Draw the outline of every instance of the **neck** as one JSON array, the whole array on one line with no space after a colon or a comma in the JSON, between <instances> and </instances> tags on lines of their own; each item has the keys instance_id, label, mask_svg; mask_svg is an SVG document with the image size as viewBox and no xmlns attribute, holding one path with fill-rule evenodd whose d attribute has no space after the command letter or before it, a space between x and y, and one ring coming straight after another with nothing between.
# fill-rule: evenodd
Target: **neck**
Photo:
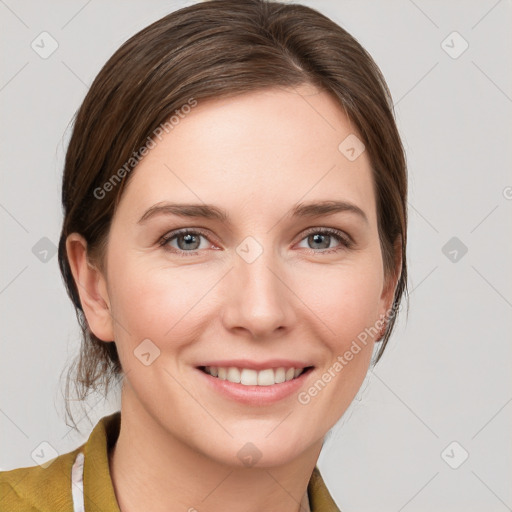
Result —
<instances>
[{"instance_id":1,"label":"neck","mask_svg":"<svg viewBox=\"0 0 512 512\"><path fill-rule=\"evenodd\" d=\"M195 512L206 509L210 512L233 510L240 512L310 512L307 490L307 486L322 446L322 439L304 451L294 460L282 465L262 468L233 467L211 459L178 439L158 424L139 403L125 400L123 392L121 428L117 441L110 454L110 471L116 496L121 512L136 512L149 509L153 512Z\"/></svg>"}]
</instances>

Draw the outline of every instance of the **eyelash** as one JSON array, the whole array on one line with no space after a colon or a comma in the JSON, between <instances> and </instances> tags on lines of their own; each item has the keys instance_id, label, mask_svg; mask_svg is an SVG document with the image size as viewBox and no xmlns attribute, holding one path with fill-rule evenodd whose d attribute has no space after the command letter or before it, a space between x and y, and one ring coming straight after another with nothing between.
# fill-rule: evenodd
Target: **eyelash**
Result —
<instances>
[{"instance_id":1,"label":"eyelash","mask_svg":"<svg viewBox=\"0 0 512 512\"><path fill-rule=\"evenodd\" d=\"M305 233L301 241L313 234L317 234L333 236L342 245L334 248L321 250L307 249L308 253L317 255L320 254L325 255L352 248L354 244L353 240L349 236L338 230L331 228L312 228ZM185 229L174 231L163 236L159 241L159 245L161 246L167 251L177 255L185 257L197 255L199 251L184 251L179 249L177 250L174 248L170 249L165 245L170 241L180 235L185 235L189 234L196 235L200 235L209 240L206 233L199 229L193 229L185 228Z\"/></svg>"}]
</instances>

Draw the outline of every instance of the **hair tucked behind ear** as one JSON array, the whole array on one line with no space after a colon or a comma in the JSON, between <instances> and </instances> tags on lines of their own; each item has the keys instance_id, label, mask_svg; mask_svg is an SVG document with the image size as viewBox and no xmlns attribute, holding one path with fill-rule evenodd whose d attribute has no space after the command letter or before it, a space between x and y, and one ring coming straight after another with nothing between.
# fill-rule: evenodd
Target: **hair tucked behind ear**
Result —
<instances>
[{"instance_id":1,"label":"hair tucked behind ear","mask_svg":"<svg viewBox=\"0 0 512 512\"><path fill-rule=\"evenodd\" d=\"M77 400L84 400L91 391L107 390L123 374L115 344L102 341L92 333L85 318L66 254L66 237L76 231L86 239L91 260L101 267L111 222L125 186L133 174L138 159L133 158L158 127L191 101L232 96L260 89L279 86L292 88L308 83L330 93L345 111L362 138L371 161L377 201L378 225L385 272L388 277L396 273L396 242L402 252L399 281L394 294L394 308L398 306L407 284L406 248L407 234L407 183L405 155L394 119L391 96L379 69L370 56L350 34L322 14L306 6L262 0L210 0L175 11L140 31L121 46L99 72L76 115L65 161L62 187L63 223L58 252L60 269L69 295L74 304L82 331L82 345L77 359L69 370L66 386L66 398L74 384ZM391 334L396 317L394 314L389 320L378 356L379 360ZM111 190L104 187L115 175L119 179ZM73 422L67 399L66 411Z\"/></svg>"}]
</instances>

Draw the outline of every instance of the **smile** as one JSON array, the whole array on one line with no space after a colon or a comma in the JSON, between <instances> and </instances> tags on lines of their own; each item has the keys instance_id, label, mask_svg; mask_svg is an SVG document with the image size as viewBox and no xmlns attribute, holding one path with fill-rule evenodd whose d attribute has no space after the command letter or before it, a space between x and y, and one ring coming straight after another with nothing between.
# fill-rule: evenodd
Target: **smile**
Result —
<instances>
[{"instance_id":1,"label":"smile","mask_svg":"<svg viewBox=\"0 0 512 512\"><path fill-rule=\"evenodd\" d=\"M297 378L312 367L299 368L289 367L269 368L258 370L247 368L229 367L203 366L198 368L211 376L221 380L225 380L237 384L241 384L247 386L270 386L293 380Z\"/></svg>"}]
</instances>

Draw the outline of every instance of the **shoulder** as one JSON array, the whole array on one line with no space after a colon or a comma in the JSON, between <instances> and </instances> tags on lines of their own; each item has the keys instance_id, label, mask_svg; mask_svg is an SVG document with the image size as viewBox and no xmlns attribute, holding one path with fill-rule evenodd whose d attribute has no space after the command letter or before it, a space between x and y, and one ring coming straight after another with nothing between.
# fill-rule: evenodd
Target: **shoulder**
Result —
<instances>
[{"instance_id":1,"label":"shoulder","mask_svg":"<svg viewBox=\"0 0 512 512\"><path fill-rule=\"evenodd\" d=\"M71 477L71 469L81 447L70 452L59 456L46 463L45 467L40 466L26 467L0 472L0 512L39 512L48 511L56 512L73 510L73 504L70 499Z\"/></svg>"},{"instance_id":2,"label":"shoulder","mask_svg":"<svg viewBox=\"0 0 512 512\"><path fill-rule=\"evenodd\" d=\"M41 466L26 467L0 472L0 512L68 512L74 509L73 501L77 499L81 501L86 497L86 510L99 510L96 503L108 503L108 507L103 507L102 510L115 510L116 500L109 473L108 450L115 442L120 429L120 411L101 419L94 428L86 442L72 451L58 456ZM80 452L84 456L77 458Z\"/></svg>"}]
</instances>

